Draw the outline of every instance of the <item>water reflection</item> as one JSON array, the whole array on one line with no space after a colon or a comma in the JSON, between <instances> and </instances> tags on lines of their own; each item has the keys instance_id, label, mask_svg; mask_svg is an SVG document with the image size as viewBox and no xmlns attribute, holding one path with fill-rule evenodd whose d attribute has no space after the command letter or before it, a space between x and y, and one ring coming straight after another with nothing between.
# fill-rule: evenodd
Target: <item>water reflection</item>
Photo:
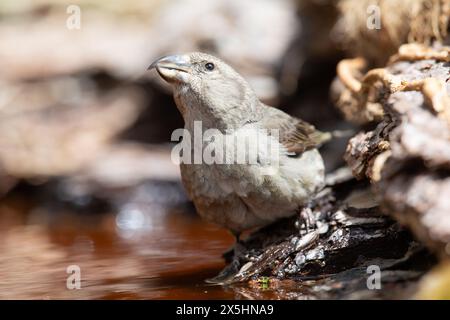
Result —
<instances>
[{"instance_id":1,"label":"water reflection","mask_svg":"<svg viewBox=\"0 0 450 320\"><path fill-rule=\"evenodd\" d=\"M75 212L66 207L54 206L38 201L34 204L21 193L0 201L0 249L2 253L0 264L0 299L18 298L33 299L98 299L105 298L112 299L234 298L234 292L218 286L207 286L203 280L218 273L224 265L221 254L233 244L233 238L224 230L204 222L197 217L178 186L162 187L159 191L154 183L115 197L128 200L116 205L118 209L100 214L90 214ZM81 290L67 290L66 285L68 265L80 265L82 279Z\"/></svg>"},{"instance_id":2,"label":"water reflection","mask_svg":"<svg viewBox=\"0 0 450 320\"><path fill-rule=\"evenodd\" d=\"M136 233L145 228L146 229L153 230L155 222L152 221L152 217L150 214L147 218L144 214L137 206L129 204L124 207L118 214L116 218L117 232L124 238L128 239L133 237ZM160 215L163 210L154 210L155 214Z\"/></svg>"}]
</instances>

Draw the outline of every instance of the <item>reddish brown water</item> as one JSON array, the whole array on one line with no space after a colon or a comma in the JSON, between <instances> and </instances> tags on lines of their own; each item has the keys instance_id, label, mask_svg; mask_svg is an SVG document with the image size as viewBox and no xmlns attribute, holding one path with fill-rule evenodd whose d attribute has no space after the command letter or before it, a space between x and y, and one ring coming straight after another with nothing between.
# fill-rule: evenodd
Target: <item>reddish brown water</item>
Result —
<instances>
[{"instance_id":1,"label":"reddish brown water","mask_svg":"<svg viewBox=\"0 0 450 320\"><path fill-rule=\"evenodd\" d=\"M233 239L227 231L202 221L194 213L175 210L167 211L159 207L152 210L140 210L135 206L125 206L121 212L97 215L77 214L60 210L45 209L25 206L26 199L10 199L0 203L0 251L2 255L0 262L0 299L145 299L228 299L235 298L235 291L219 286L207 285L204 280L217 274L225 266L221 254L233 244ZM66 270L69 265L76 265L81 268L81 290L69 290L66 286L67 275Z\"/></svg>"},{"instance_id":2,"label":"reddish brown water","mask_svg":"<svg viewBox=\"0 0 450 320\"><path fill-rule=\"evenodd\" d=\"M0 299L305 299L327 297L325 292L318 296L317 288L324 284L330 288L340 289L342 282L327 283L326 279L299 282L271 279L269 288L257 281L231 286L207 285L205 280L218 274L225 265L221 255L234 244L233 237L225 230L202 221L179 192L181 188L163 187L136 189L125 197L122 193L111 195L111 199L120 199L109 212L93 213L85 207L64 206L53 192L49 196L26 196L27 192L16 194L0 201ZM68 266L78 266L81 272L81 289L68 289L67 281L70 276L67 272Z\"/></svg>"}]
</instances>

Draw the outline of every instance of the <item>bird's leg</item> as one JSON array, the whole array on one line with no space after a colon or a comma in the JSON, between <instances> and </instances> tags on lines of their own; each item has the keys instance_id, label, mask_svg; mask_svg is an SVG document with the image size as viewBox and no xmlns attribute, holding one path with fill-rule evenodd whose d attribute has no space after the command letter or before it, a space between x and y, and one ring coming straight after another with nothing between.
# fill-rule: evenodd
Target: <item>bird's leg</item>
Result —
<instances>
[{"instance_id":1,"label":"bird's leg","mask_svg":"<svg viewBox=\"0 0 450 320\"><path fill-rule=\"evenodd\" d=\"M220 284L226 284L232 282L233 278L238 272L241 266L240 259L241 255L245 252L245 247L240 238L241 233L233 230L231 231L234 236L236 240L235 244L232 250L227 251L223 255L225 259L229 261L229 264L215 277L205 281L209 283Z\"/></svg>"},{"instance_id":2,"label":"bird's leg","mask_svg":"<svg viewBox=\"0 0 450 320\"><path fill-rule=\"evenodd\" d=\"M244 246L240 239L241 232L235 231L231 230L233 231L230 231L233 235L235 239L235 244L222 254L223 259L224 258L227 263L232 261L237 254L242 251L242 247L244 247Z\"/></svg>"},{"instance_id":3,"label":"bird's leg","mask_svg":"<svg viewBox=\"0 0 450 320\"><path fill-rule=\"evenodd\" d=\"M231 231L234 236L236 241L234 247L234 259L238 258L242 252L243 253L245 250L245 246L241 240L240 238L241 232L232 230L234 231Z\"/></svg>"},{"instance_id":4,"label":"bird's leg","mask_svg":"<svg viewBox=\"0 0 450 320\"><path fill-rule=\"evenodd\" d=\"M235 238L237 244L238 243L240 242L240 238L241 232L239 231L232 230L231 232Z\"/></svg>"},{"instance_id":5,"label":"bird's leg","mask_svg":"<svg viewBox=\"0 0 450 320\"><path fill-rule=\"evenodd\" d=\"M311 230L315 229L315 218L313 213L309 206L306 206L300 210L300 219L301 223L300 227L302 227L304 225L306 233L307 233Z\"/></svg>"},{"instance_id":6,"label":"bird's leg","mask_svg":"<svg viewBox=\"0 0 450 320\"><path fill-rule=\"evenodd\" d=\"M239 259L245 251L245 246L243 242L240 238L242 232L231 230L231 232L235 238L235 243L233 247L223 254L223 257L227 260L225 261L230 262L239 261Z\"/></svg>"}]
</instances>

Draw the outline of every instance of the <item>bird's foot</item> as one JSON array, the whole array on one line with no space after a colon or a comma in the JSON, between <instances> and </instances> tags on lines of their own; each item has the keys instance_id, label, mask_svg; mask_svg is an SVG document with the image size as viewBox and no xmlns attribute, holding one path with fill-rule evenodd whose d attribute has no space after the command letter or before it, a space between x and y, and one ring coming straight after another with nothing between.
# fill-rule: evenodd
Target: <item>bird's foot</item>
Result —
<instances>
[{"instance_id":1,"label":"bird's foot","mask_svg":"<svg viewBox=\"0 0 450 320\"><path fill-rule=\"evenodd\" d=\"M233 259L234 258L235 246L233 245L222 254L222 256L224 259L226 263L230 263Z\"/></svg>"},{"instance_id":2,"label":"bird's foot","mask_svg":"<svg viewBox=\"0 0 450 320\"><path fill-rule=\"evenodd\" d=\"M246 248L242 241L236 236L236 241L234 246L222 255L229 264L216 276L212 278L204 280L208 283L215 284L227 284L231 283L235 275L239 272L241 265L241 258L245 255Z\"/></svg>"},{"instance_id":3,"label":"bird's foot","mask_svg":"<svg viewBox=\"0 0 450 320\"><path fill-rule=\"evenodd\" d=\"M233 260L235 256L240 256L241 253L245 252L245 247L244 243L241 239L241 232L232 231L231 232L235 238L235 242L233 246L223 253L222 256L225 260L225 262L229 263Z\"/></svg>"},{"instance_id":4,"label":"bird's foot","mask_svg":"<svg viewBox=\"0 0 450 320\"><path fill-rule=\"evenodd\" d=\"M310 208L309 206L306 206L300 210L300 232L303 232L308 233L311 231L316 229L316 220L314 214Z\"/></svg>"},{"instance_id":5,"label":"bird's foot","mask_svg":"<svg viewBox=\"0 0 450 320\"><path fill-rule=\"evenodd\" d=\"M222 285L229 284L233 281L235 275L239 272L240 268L240 263L239 259L234 258L231 263L230 263L216 276L212 278L208 279L205 280L206 283L214 284L218 284Z\"/></svg>"}]
</instances>

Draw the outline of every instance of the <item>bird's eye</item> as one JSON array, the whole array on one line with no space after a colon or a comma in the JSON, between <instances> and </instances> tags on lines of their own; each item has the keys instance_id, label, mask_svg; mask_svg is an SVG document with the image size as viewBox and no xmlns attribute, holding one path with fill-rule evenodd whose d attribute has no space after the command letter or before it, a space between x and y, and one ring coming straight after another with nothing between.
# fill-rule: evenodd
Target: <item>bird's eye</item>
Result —
<instances>
[{"instance_id":1,"label":"bird's eye","mask_svg":"<svg viewBox=\"0 0 450 320\"><path fill-rule=\"evenodd\" d=\"M213 63L208 62L208 63L205 64L205 66L206 70L210 71L214 70L215 67Z\"/></svg>"}]
</instances>

